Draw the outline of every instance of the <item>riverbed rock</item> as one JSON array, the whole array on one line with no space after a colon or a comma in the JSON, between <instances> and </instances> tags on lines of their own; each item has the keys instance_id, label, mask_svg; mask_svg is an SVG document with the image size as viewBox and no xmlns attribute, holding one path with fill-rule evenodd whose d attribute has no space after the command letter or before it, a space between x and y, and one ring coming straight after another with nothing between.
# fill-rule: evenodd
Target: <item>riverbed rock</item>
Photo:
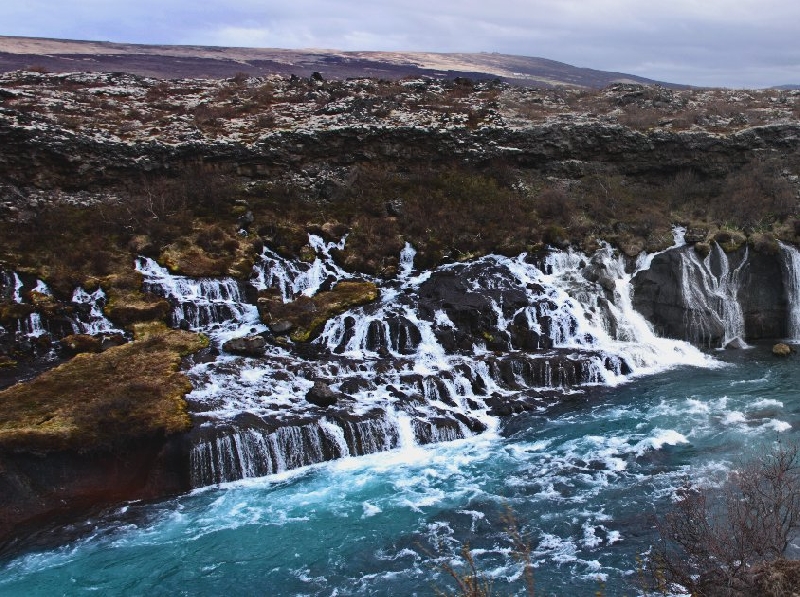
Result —
<instances>
[{"instance_id":1,"label":"riverbed rock","mask_svg":"<svg viewBox=\"0 0 800 597\"><path fill-rule=\"evenodd\" d=\"M324 408L335 405L338 400L338 394L322 381L316 380L312 388L308 390L305 397L307 401L317 406Z\"/></svg>"},{"instance_id":2,"label":"riverbed rock","mask_svg":"<svg viewBox=\"0 0 800 597\"><path fill-rule=\"evenodd\" d=\"M742 349L747 348L747 344L742 338L736 337L725 344L724 348L727 350L738 350Z\"/></svg>"},{"instance_id":3,"label":"riverbed rock","mask_svg":"<svg viewBox=\"0 0 800 597\"><path fill-rule=\"evenodd\" d=\"M784 343L776 343L772 349L772 353L777 356L781 357L785 357L790 355L792 351L791 347Z\"/></svg>"},{"instance_id":4,"label":"riverbed rock","mask_svg":"<svg viewBox=\"0 0 800 597\"><path fill-rule=\"evenodd\" d=\"M225 342L222 347L225 351L236 354L247 356L262 356L266 345L266 339L260 335L249 335L242 337L234 338Z\"/></svg>"}]
</instances>

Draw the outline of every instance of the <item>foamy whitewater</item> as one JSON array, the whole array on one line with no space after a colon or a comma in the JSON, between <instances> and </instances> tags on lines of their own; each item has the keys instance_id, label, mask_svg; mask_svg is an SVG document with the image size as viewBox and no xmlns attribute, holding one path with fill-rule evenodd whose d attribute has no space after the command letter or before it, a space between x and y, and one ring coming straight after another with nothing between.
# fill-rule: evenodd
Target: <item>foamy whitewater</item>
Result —
<instances>
[{"instance_id":1,"label":"foamy whitewater","mask_svg":"<svg viewBox=\"0 0 800 597\"><path fill-rule=\"evenodd\" d=\"M800 401L795 391L800 377L791 360L775 360L765 347L707 355L687 343L659 338L631 305L631 270L650 267L646 256L630 268L607 246L593 256L552 252L537 260L491 256L425 273L414 268L414 247L405 246L397 280L381 283L381 300L331 319L315 342L319 358L302 360L285 348L272 344L259 359L223 354L214 362L196 364L189 373L195 388L188 398L198 425L191 437L194 493L155 504L131 504L85 523L82 537L56 550L26 554L4 563L0 593L12 595L94 594L217 594L233 590L242 595L424 595L450 587L436 562L459 563L461 545L468 542L498 594L523 594L522 570L504 533L503 515L511 507L533 549L537 595L594 594L603 582L605 595L637 594L636 558L654 543L652 515L666 506L686 475L715 483L744 455L760 451L780 437L796 439ZM172 275L144 257L136 263L148 289L172 300L173 324L208 333L219 347L229 337L266 330L246 298L251 291L233 280L193 280ZM311 238L318 259L311 263L292 262L266 250L254 273L252 289L276 288L285 302L313 293L347 276L329 258L333 243ZM484 292L493 332L469 351L450 349L447 339L463 323L446 301L417 301L416 295L435 296L433 282L455 279L466 294ZM315 379L346 396L324 412L303 400ZM715 266L708 289L730 299L736 273ZM499 417L497 402L524 405L527 412ZM605 275L603 285L586 278L587 266ZM513 348L518 339L544 346L536 351Z\"/></svg>"}]
</instances>

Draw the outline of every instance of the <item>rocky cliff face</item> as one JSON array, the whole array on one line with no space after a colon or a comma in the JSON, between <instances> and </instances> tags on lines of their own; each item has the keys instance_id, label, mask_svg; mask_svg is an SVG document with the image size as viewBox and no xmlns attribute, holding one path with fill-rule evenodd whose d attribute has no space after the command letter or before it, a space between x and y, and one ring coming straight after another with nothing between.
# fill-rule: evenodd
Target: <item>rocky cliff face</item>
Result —
<instances>
[{"instance_id":1,"label":"rocky cliff face","mask_svg":"<svg viewBox=\"0 0 800 597\"><path fill-rule=\"evenodd\" d=\"M4 144L0 158L5 182L49 188L82 189L114 184L143 172L173 172L199 161L216 170L258 180L314 172L335 175L340 169L367 162L392 162L410 166L457 163L477 168L496 160L513 167L536 169L553 176L575 178L598 172L660 178L690 167L702 176L719 176L732 171L764 152L795 153L800 143L795 113L800 103L794 92L781 92L773 111L760 107L768 98L730 99L729 117L696 115L713 101L697 92L667 92L666 101L647 100L642 87L616 86L589 99L540 91L531 93L485 83L449 87L431 79L399 84L358 83L291 83L279 78L253 80L227 86L212 82L176 81L166 85L150 79L115 75L34 75L2 74L3 107L0 111L0 138ZM631 126L634 111L643 120Z\"/></svg>"},{"instance_id":2,"label":"rocky cliff face","mask_svg":"<svg viewBox=\"0 0 800 597\"><path fill-rule=\"evenodd\" d=\"M650 268L637 274L634 280L633 304L654 326L657 332L664 336L682 339L702 346L713 347L736 346L736 340L754 341L787 337L789 333L790 290L786 286L787 256L779 251L764 253L745 246L726 255L715 243L711 251L704 258L693 245L667 251L654 257Z\"/></svg>"}]
</instances>

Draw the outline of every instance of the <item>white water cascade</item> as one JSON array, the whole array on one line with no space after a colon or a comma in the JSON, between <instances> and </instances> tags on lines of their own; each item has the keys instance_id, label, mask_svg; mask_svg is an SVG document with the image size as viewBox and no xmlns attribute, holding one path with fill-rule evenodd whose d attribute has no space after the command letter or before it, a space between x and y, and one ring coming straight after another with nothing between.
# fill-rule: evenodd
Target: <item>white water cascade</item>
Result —
<instances>
[{"instance_id":1,"label":"white water cascade","mask_svg":"<svg viewBox=\"0 0 800 597\"><path fill-rule=\"evenodd\" d=\"M93 335L108 334L122 334L123 331L115 327L111 321L106 318L103 312L103 308L106 303L106 295L102 289L98 288L91 293L80 287L76 288L72 296L72 303L85 311L74 320L73 325L73 331L77 333Z\"/></svg>"},{"instance_id":2,"label":"white water cascade","mask_svg":"<svg viewBox=\"0 0 800 597\"><path fill-rule=\"evenodd\" d=\"M681 292L686 305L687 328L691 331L690 340L696 344L710 346L713 338L721 338L720 347L724 347L734 341L744 342L745 332L744 316L738 297L741 286L741 275L743 268L747 262L749 249L746 248L740 264L736 268L731 268L728 257L717 243L713 243L709 253L702 261L694 250L680 252L681 263L680 278Z\"/></svg>"},{"instance_id":3,"label":"white water cascade","mask_svg":"<svg viewBox=\"0 0 800 597\"><path fill-rule=\"evenodd\" d=\"M787 334L789 339L796 342L800 342L800 252L795 247L779 242L779 247L781 255L781 262L783 273L783 281L787 302Z\"/></svg>"},{"instance_id":4,"label":"white water cascade","mask_svg":"<svg viewBox=\"0 0 800 597\"><path fill-rule=\"evenodd\" d=\"M642 375L680 365L712 366L712 360L687 343L656 337L644 319L630 307L630 276L608 246L590 258L577 253L550 252L543 260L489 256L471 262L451 264L412 277L414 250L408 245L403 249L397 281L374 280L381 286L381 300L331 318L311 346L325 358L305 360L288 348L271 344L258 359L226 355L218 362L198 364L190 372L195 389L188 397L193 412L202 422L193 433L192 479L199 486L277 472L329 459L361 455L396 448L412 450L423 444L460 439L498 427L497 416L530 409L543 410L564 393L582 392L594 385L618 384L633 375ZM317 244L319 265L298 264L266 252L252 284L259 289L279 287L285 301L322 286L320 271L334 282L345 277L331 265L321 245ZM322 409L304 399L316 379L340 396L335 405ZM588 262L605 272L612 285L589 281L584 272Z\"/></svg>"},{"instance_id":5,"label":"white water cascade","mask_svg":"<svg viewBox=\"0 0 800 597\"><path fill-rule=\"evenodd\" d=\"M250 283L259 291L277 287L285 303L300 295L312 296L327 282L333 282L353 277L335 263L330 253L333 249L344 249L346 237L341 239L338 243L326 242L318 235L309 234L309 245L315 253L315 259L310 263L285 258L265 247L259 260L254 269L254 276Z\"/></svg>"},{"instance_id":6,"label":"white water cascade","mask_svg":"<svg viewBox=\"0 0 800 597\"><path fill-rule=\"evenodd\" d=\"M141 257L136 260L136 269L143 274L145 289L168 299L173 306L172 321L173 326L186 326L193 330L206 332L221 341L235 335L241 335L250 330L262 331L266 328L261 325L256 306L246 302L238 281L232 278L196 278L174 275L150 258Z\"/></svg>"}]
</instances>

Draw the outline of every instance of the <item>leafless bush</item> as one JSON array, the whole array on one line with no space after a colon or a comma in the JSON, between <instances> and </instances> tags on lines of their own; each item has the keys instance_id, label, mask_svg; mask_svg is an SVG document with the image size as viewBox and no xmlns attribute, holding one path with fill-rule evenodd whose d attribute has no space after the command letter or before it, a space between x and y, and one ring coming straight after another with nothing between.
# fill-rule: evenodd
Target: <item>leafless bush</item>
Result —
<instances>
[{"instance_id":1,"label":"leafless bush","mask_svg":"<svg viewBox=\"0 0 800 597\"><path fill-rule=\"evenodd\" d=\"M492 582L481 570L475 560L469 544L465 543L461 549L461 563L454 564L451 560L446 560L439 564L439 569L448 575L454 582L457 588L455 595L462 597L488 597L493 594L493 587ZM523 566L523 575L525 583L525 594L531 597L535 596L534 568L531 544L523 535L519 529L516 513L508 506L501 520L505 528L505 536L512 545L511 554L514 559ZM452 594L441 590L436 590L437 595L446 596Z\"/></svg>"},{"instance_id":2,"label":"leafless bush","mask_svg":"<svg viewBox=\"0 0 800 597\"><path fill-rule=\"evenodd\" d=\"M657 587L666 592L679 585L693 595L716 596L757 595L769 570L786 557L790 542L800 530L800 464L798 460L798 448L781 446L733 472L724 486L717 490L687 482L677 493L678 501L673 509L656 523L661 540L651 554L650 564Z\"/></svg>"}]
</instances>

